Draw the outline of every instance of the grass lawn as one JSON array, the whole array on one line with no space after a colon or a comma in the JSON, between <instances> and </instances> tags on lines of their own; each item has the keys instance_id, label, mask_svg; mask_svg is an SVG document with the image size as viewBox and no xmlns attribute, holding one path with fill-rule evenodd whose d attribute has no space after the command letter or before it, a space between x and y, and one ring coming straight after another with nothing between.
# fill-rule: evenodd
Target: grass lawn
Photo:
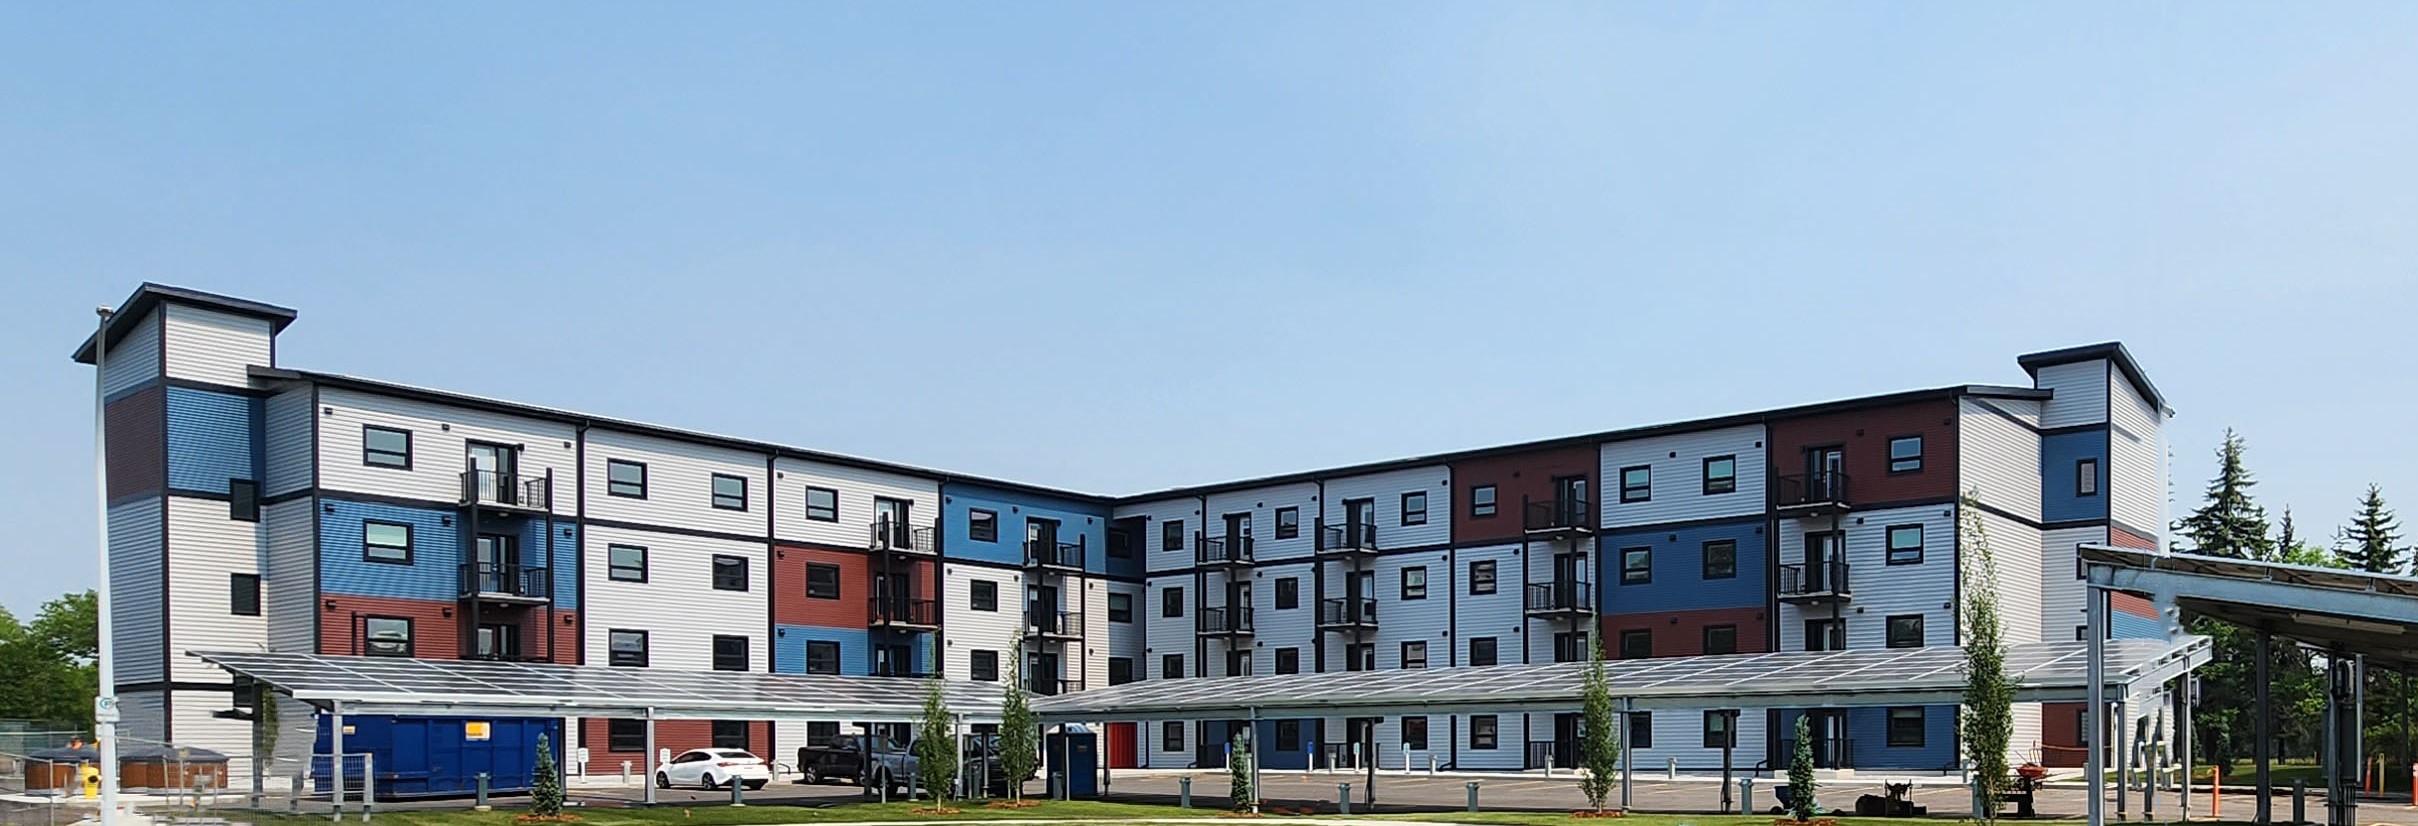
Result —
<instances>
[{"instance_id":1,"label":"grass lawn","mask_svg":"<svg viewBox=\"0 0 2418 826\"><path fill-rule=\"evenodd\" d=\"M2288 790L2296 780L2305 781L2314 789L2322 789L2323 781L2320 775L2320 767L2312 763L2292 762L2279 762L2271 764L2271 785L2279 790ZM2241 761L2228 768L2223 775L2223 784L2228 787L2248 787L2256 783L2255 766L2249 761ZM2209 766L2195 766L2192 775L2193 783L2203 788L2210 782L2211 772ZM2103 775L2112 783L2117 777L2117 773L2111 769ZM2399 781L2405 785L2401 790L2406 792L2406 776ZM2136 772L2134 782L2139 783L2139 776Z\"/></svg>"},{"instance_id":2,"label":"grass lawn","mask_svg":"<svg viewBox=\"0 0 2418 826\"><path fill-rule=\"evenodd\" d=\"M633 808L578 808L579 826L761 826L872 821L1132 820L1137 819L1199 818L1222 821L1214 809L1087 801L1043 801L1041 806L1024 809L990 809L969 805L959 814L944 816L914 814L912 803L850 803L819 807L768 805L735 808L724 806ZM1352 819L1415 822L1476 824L1489 826L1771 826L1774 817L1641 814L1613 821L1578 820L1557 811L1351 815ZM458 810L390 810L377 813L373 823L389 826L511 826L517 808L481 813ZM231 818L269 826L316 826L329 823L325 815L237 814ZM1960 822L1946 819L1918 820L1869 818L1838 818L1838 826L1914 826L1918 824ZM2029 821L2040 826L2072 826L2080 821ZM2203 821L2192 826L2217 826ZM357 824L357 814L346 819Z\"/></svg>"}]
</instances>

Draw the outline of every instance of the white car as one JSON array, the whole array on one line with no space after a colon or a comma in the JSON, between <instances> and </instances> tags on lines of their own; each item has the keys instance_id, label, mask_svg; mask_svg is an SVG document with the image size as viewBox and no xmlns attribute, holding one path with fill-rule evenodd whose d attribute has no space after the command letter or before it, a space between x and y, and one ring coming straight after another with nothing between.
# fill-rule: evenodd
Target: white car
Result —
<instances>
[{"instance_id":1,"label":"white car","mask_svg":"<svg viewBox=\"0 0 2418 826\"><path fill-rule=\"evenodd\" d=\"M658 770L655 778L658 787L668 789L678 785L696 784L707 790L721 789L731 782L741 782L750 790L760 789L771 780L771 771L763 760L745 750L729 749L695 749L678 754Z\"/></svg>"}]
</instances>

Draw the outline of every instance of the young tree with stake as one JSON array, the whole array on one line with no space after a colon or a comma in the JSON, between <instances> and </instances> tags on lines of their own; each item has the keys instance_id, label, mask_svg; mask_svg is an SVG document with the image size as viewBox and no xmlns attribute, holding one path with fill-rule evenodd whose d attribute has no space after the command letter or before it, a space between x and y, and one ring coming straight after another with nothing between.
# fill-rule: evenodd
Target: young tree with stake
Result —
<instances>
[{"instance_id":1,"label":"young tree with stake","mask_svg":"<svg viewBox=\"0 0 2418 826\"><path fill-rule=\"evenodd\" d=\"M1022 679L1011 679L1005 687L1001 713L1001 726L998 738L999 764L1007 779L1012 800L1020 800L1023 784L1037 769L1039 718L1031 709ZM1020 633L1011 644L1011 654L1019 671L1026 667L1023 650L1024 640Z\"/></svg>"},{"instance_id":2,"label":"young tree with stake","mask_svg":"<svg viewBox=\"0 0 2418 826\"><path fill-rule=\"evenodd\" d=\"M1583 691L1581 762L1586 771L1582 781L1582 790L1591 808L1601 812L1612 787L1615 772L1621 769L1619 745L1620 731L1607 678L1599 635L1591 629L1589 635L1589 657Z\"/></svg>"},{"instance_id":3,"label":"young tree with stake","mask_svg":"<svg viewBox=\"0 0 2418 826\"><path fill-rule=\"evenodd\" d=\"M1995 565L1975 492L1967 491L1960 502L1959 557L1963 564L1962 611L1966 685L1961 712L1961 732L1967 759L1973 767L1974 787L1980 802L1979 816L1985 821L1997 820L1997 801L2010 782L2006 753L2013 734L2012 708L2015 686L2005 669L2005 647L1999 618Z\"/></svg>"}]
</instances>

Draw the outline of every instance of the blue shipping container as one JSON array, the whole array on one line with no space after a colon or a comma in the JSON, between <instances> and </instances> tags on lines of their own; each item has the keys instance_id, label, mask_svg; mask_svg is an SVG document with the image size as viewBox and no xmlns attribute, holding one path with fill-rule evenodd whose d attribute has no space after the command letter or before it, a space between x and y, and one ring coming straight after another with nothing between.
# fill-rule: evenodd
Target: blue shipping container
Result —
<instances>
[{"instance_id":1,"label":"blue shipping container","mask_svg":"<svg viewBox=\"0 0 2418 826\"><path fill-rule=\"evenodd\" d=\"M356 795L360 786L361 754L368 754L375 779L374 792L378 798L462 795L475 793L478 773L488 773L491 793L525 793L531 786L539 736L548 738L559 776L564 768L560 719L349 715L344 718L347 786ZM330 716L318 715L312 775L317 793L331 792L328 755L333 745ZM470 732L478 725L486 727L485 739L473 739Z\"/></svg>"}]
</instances>

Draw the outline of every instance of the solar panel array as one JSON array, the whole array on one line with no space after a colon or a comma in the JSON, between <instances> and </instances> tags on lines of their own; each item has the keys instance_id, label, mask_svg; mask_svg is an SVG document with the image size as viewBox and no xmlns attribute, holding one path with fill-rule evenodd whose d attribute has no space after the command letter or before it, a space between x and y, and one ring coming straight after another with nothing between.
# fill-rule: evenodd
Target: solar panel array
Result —
<instances>
[{"instance_id":1,"label":"solar panel array","mask_svg":"<svg viewBox=\"0 0 2418 826\"><path fill-rule=\"evenodd\" d=\"M2407 597L2418 597L2418 578L2389 574L2261 561L2099 546L2083 546L2078 553L2088 562L2149 570L2160 570L2253 581L2278 582L2352 592L2388 594Z\"/></svg>"}]
</instances>

